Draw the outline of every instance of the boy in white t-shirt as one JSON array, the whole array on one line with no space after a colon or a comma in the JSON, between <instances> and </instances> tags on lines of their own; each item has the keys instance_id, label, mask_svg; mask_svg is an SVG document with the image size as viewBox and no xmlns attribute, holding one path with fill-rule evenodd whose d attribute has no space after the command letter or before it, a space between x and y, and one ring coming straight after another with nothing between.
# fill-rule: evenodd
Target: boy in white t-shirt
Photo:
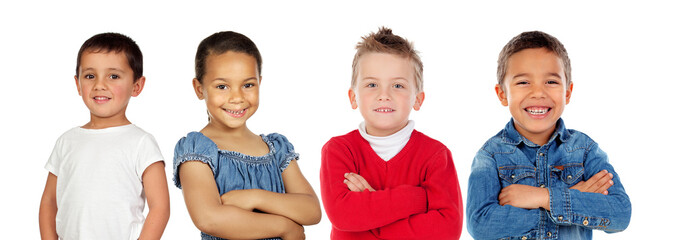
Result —
<instances>
[{"instance_id":1,"label":"boy in white t-shirt","mask_svg":"<svg viewBox=\"0 0 674 240\"><path fill-rule=\"evenodd\" d=\"M75 80L79 94L90 112L90 121L81 127L76 127L66 132L59 138L45 167L49 172L40 206L39 220L42 239L160 239L169 218L169 198L162 155L153 136L134 125L126 118L125 111L131 97L139 96L146 80L142 75L142 54L136 43L128 37L117 33L102 33L92 37L83 44L78 54ZM142 215L146 197L149 208L147 219Z\"/></svg>"}]
</instances>

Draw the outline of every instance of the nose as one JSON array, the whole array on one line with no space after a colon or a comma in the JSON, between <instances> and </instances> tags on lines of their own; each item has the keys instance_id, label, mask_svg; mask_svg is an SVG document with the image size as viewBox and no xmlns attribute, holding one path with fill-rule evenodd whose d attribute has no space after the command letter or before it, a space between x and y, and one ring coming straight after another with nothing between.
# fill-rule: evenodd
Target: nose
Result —
<instances>
[{"instance_id":1,"label":"nose","mask_svg":"<svg viewBox=\"0 0 674 240\"><path fill-rule=\"evenodd\" d=\"M380 90L378 91L377 100L380 101L386 101L390 100L390 89L385 87L379 88Z\"/></svg>"},{"instance_id":2,"label":"nose","mask_svg":"<svg viewBox=\"0 0 674 240\"><path fill-rule=\"evenodd\" d=\"M94 84L94 90L105 90L107 89L106 82L104 78L96 78Z\"/></svg>"},{"instance_id":3,"label":"nose","mask_svg":"<svg viewBox=\"0 0 674 240\"><path fill-rule=\"evenodd\" d=\"M232 103L242 103L243 101L243 94L241 89L239 88L232 88L230 92L229 102Z\"/></svg>"},{"instance_id":4,"label":"nose","mask_svg":"<svg viewBox=\"0 0 674 240\"><path fill-rule=\"evenodd\" d=\"M532 88L531 92L531 96L534 98L544 98L546 97L546 93L545 84L532 84L531 88Z\"/></svg>"}]
</instances>

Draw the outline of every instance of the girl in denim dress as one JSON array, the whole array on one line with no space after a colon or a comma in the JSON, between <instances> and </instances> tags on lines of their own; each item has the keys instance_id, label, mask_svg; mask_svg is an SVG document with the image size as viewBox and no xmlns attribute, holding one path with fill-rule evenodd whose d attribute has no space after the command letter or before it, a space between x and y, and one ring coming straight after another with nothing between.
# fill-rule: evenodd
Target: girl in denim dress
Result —
<instances>
[{"instance_id":1,"label":"girl in denim dress","mask_svg":"<svg viewBox=\"0 0 674 240\"><path fill-rule=\"evenodd\" d=\"M317 197L307 180L303 177L297 164L298 154L294 152L293 146L282 134L257 135L247 128L246 122L257 110L259 103L259 90L261 79L261 56L255 44L247 37L238 33L229 31L216 33L201 41L195 59L196 76L193 80L193 87L198 98L205 101L210 122L199 132L191 132L177 142L174 157L174 181L177 187L182 189L188 211L195 225L202 233L202 239L304 239L303 225L311 225L320 222L321 212Z\"/></svg>"}]
</instances>

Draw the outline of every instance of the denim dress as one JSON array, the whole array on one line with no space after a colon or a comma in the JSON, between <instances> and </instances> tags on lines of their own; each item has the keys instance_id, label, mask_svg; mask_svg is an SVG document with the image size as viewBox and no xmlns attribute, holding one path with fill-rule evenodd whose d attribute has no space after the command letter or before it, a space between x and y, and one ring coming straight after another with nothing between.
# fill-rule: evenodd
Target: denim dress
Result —
<instances>
[{"instance_id":1,"label":"denim dress","mask_svg":"<svg viewBox=\"0 0 674 240\"><path fill-rule=\"evenodd\" d=\"M590 137L580 132L566 128L563 121L559 119L554 133L546 144L539 146L520 135L515 128L512 119L504 129L485 143L474 159L469 180L466 211L468 232L476 239L592 239L592 229L601 230L609 233L622 231L628 226L631 215L631 203L618 175L609 162L607 156ZM500 206L498 196L502 189L513 184L520 184L548 189L550 210L517 208L509 205ZM582 181L586 181L602 170L612 173L614 185L608 189L609 195L582 192L569 188Z\"/></svg>"},{"instance_id":2,"label":"denim dress","mask_svg":"<svg viewBox=\"0 0 674 240\"><path fill-rule=\"evenodd\" d=\"M176 145L174 155L174 182L177 187L181 188L178 169L183 162L190 161L200 161L208 164L213 172L220 195L232 190L251 189L260 189L280 193L285 193L285 188L282 179L282 173L289 164L291 160L298 159L298 154L294 152L294 147L283 135L275 133L267 135L261 135L262 140L268 145L269 153L263 156L251 156L236 152L218 149L217 145L210 139L199 132L192 132L180 139ZM202 240L220 240L221 239L201 232Z\"/></svg>"}]
</instances>

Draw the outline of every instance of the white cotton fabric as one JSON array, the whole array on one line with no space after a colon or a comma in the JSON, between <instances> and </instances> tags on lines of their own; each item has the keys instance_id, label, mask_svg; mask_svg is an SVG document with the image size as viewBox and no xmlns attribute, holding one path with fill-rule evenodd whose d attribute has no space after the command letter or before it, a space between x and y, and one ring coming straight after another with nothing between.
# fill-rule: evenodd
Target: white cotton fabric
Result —
<instances>
[{"instance_id":1,"label":"white cotton fabric","mask_svg":"<svg viewBox=\"0 0 674 240\"><path fill-rule=\"evenodd\" d=\"M379 157L386 161L390 160L402 150L409 140L414 129L415 124L413 120L409 120L407 125L402 129L392 135L381 137L374 136L367 134L366 130L365 121L360 124L358 129L361 136L366 140L367 140L372 148Z\"/></svg>"},{"instance_id":2,"label":"white cotton fabric","mask_svg":"<svg viewBox=\"0 0 674 240\"><path fill-rule=\"evenodd\" d=\"M153 136L133 124L123 126L100 129L87 129L76 127L64 133L57 141L53 151L45 167L50 172L57 176L56 199L57 204L56 227L60 239L138 239L145 219L143 213L145 198L142 181L143 172L150 164L164 160Z\"/></svg>"}]
</instances>

